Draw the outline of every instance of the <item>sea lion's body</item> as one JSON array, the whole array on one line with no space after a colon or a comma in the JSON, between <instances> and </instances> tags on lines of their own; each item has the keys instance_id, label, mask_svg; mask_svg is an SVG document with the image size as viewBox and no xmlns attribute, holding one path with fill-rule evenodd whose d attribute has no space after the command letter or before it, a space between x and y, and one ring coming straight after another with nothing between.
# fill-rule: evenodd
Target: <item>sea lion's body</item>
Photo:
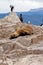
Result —
<instances>
[{"instance_id":1,"label":"sea lion's body","mask_svg":"<svg viewBox=\"0 0 43 65\"><path fill-rule=\"evenodd\" d=\"M34 32L33 31L32 27L28 26L22 26L21 28L17 28L13 34L11 35L10 39L15 38L19 36L30 35Z\"/></svg>"}]
</instances>

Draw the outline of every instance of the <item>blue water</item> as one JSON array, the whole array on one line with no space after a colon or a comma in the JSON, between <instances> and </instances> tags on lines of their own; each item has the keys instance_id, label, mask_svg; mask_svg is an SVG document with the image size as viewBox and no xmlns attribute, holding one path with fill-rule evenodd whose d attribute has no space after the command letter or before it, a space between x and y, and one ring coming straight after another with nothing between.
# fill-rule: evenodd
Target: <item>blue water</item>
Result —
<instances>
[{"instance_id":1,"label":"blue water","mask_svg":"<svg viewBox=\"0 0 43 65\"><path fill-rule=\"evenodd\" d=\"M31 21L30 22L30 23L36 25L40 25L42 22L43 18L43 14L39 13L28 12L26 13L22 13L24 23L25 22ZM20 13L16 13L18 14L19 17L20 15Z\"/></svg>"},{"instance_id":2,"label":"blue water","mask_svg":"<svg viewBox=\"0 0 43 65\"><path fill-rule=\"evenodd\" d=\"M30 23L36 25L40 25L41 24L43 19L43 14L42 16L40 15L23 15L24 22L26 22L30 21Z\"/></svg>"},{"instance_id":3,"label":"blue water","mask_svg":"<svg viewBox=\"0 0 43 65\"><path fill-rule=\"evenodd\" d=\"M5 17L6 16L10 14L8 13L0 13L0 19Z\"/></svg>"},{"instance_id":4,"label":"blue water","mask_svg":"<svg viewBox=\"0 0 43 65\"><path fill-rule=\"evenodd\" d=\"M40 25L42 22L43 18L43 14L30 12L27 12L23 13L22 11L23 21L23 22L27 22L30 21L30 23L36 25ZM10 14L8 13L4 13L6 14L0 14L0 18L4 18L6 16ZM19 16L21 12L17 12L18 17Z\"/></svg>"}]
</instances>

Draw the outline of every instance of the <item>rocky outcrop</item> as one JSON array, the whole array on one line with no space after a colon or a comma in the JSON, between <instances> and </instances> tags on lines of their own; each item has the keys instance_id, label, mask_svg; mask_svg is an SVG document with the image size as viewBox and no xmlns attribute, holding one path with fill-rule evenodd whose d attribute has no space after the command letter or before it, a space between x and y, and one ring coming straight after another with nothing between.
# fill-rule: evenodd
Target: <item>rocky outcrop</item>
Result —
<instances>
[{"instance_id":1,"label":"rocky outcrop","mask_svg":"<svg viewBox=\"0 0 43 65\"><path fill-rule=\"evenodd\" d=\"M6 18L0 19L0 40L1 38L5 38L9 37L10 34L16 30L14 29L18 26L16 25L19 25L21 22L16 14L12 12L13 13L8 14L10 15L5 17Z\"/></svg>"},{"instance_id":2,"label":"rocky outcrop","mask_svg":"<svg viewBox=\"0 0 43 65\"><path fill-rule=\"evenodd\" d=\"M16 13L11 12L8 17L7 15L5 18L1 19L0 18L0 23L3 24L4 24L11 23L9 24L13 23L15 24L16 23L20 23L21 21L20 22L18 15L17 17Z\"/></svg>"},{"instance_id":3,"label":"rocky outcrop","mask_svg":"<svg viewBox=\"0 0 43 65\"><path fill-rule=\"evenodd\" d=\"M31 24L21 23L18 17L15 17L17 16L13 13L10 14L10 15L1 20L0 21L0 65L39 65L37 64L42 65L43 65L43 26L36 26ZM9 39L12 34L16 31L16 33L19 29L20 31L19 30L20 34L22 32L21 30L22 28L24 33L24 29L26 31L31 31L29 33L33 32L32 33L34 34L28 35L20 36L16 38L12 39Z\"/></svg>"}]
</instances>

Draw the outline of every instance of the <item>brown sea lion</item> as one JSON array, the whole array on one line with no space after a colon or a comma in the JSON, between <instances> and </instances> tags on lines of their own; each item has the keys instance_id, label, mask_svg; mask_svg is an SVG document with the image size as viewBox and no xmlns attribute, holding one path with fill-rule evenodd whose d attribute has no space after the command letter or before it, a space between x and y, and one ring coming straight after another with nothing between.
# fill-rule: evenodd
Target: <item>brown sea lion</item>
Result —
<instances>
[{"instance_id":1,"label":"brown sea lion","mask_svg":"<svg viewBox=\"0 0 43 65\"><path fill-rule=\"evenodd\" d=\"M17 38L18 36L22 36L29 35L33 34L33 30L32 27L28 26L22 26L21 28L17 28L13 34L12 33L10 39Z\"/></svg>"}]
</instances>

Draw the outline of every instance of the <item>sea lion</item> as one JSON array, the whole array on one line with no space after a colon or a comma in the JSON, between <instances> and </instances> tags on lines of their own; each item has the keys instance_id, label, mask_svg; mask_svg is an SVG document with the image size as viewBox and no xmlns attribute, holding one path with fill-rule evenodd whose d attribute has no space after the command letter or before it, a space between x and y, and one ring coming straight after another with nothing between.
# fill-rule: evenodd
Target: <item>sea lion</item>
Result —
<instances>
[{"instance_id":1,"label":"sea lion","mask_svg":"<svg viewBox=\"0 0 43 65\"><path fill-rule=\"evenodd\" d=\"M10 39L16 38L20 36L30 35L33 34L33 30L32 27L28 26L22 26L21 28L17 28L14 33L11 34Z\"/></svg>"}]
</instances>

